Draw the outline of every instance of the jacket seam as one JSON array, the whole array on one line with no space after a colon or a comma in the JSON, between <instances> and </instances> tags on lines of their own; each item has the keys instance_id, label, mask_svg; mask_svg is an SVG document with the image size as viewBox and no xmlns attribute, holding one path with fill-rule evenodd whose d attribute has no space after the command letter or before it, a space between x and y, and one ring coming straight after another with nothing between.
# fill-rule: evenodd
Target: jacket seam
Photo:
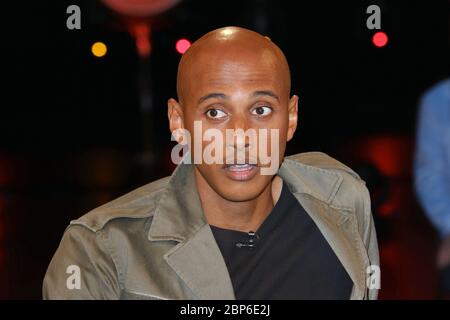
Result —
<instances>
[{"instance_id":1,"label":"jacket seam","mask_svg":"<svg viewBox=\"0 0 450 320\"><path fill-rule=\"evenodd\" d=\"M102 240L104 246L110 255L111 258L115 266L116 272L119 282L119 286L120 290L123 290L124 286L124 274L122 270L118 261L119 260L113 249L108 237L106 236L105 232L102 231L104 230L100 230L96 232Z\"/></svg>"},{"instance_id":2,"label":"jacket seam","mask_svg":"<svg viewBox=\"0 0 450 320\"><path fill-rule=\"evenodd\" d=\"M168 298L159 296L151 294L140 292L124 288L123 291L128 292L135 295L139 295L151 298L155 298L155 300L171 300Z\"/></svg>"},{"instance_id":3,"label":"jacket seam","mask_svg":"<svg viewBox=\"0 0 450 320\"><path fill-rule=\"evenodd\" d=\"M330 170L325 169L318 166L314 166L302 163L302 162L287 158L285 158L285 161L287 161L297 166L306 168L307 169L312 170L316 170L320 171L329 175L332 175L335 176L339 174L332 172L329 171L334 169L332 168L330 168Z\"/></svg>"},{"instance_id":4,"label":"jacket seam","mask_svg":"<svg viewBox=\"0 0 450 320\"><path fill-rule=\"evenodd\" d=\"M143 219L148 218L154 215L155 209L158 205L156 203L160 201L161 195L158 200L159 195L167 189L167 185L163 187L159 188L144 196L138 199L149 198L153 198L153 205L149 208L147 207L145 212L139 215L127 214L129 215L114 216L105 218L104 220L98 223L91 223L88 221L84 221L83 217L99 209L100 208L94 209L88 212L83 216L77 219L70 221L70 225L80 225L84 226L90 230L94 232L101 230L110 222L116 219L124 218L137 219ZM127 208L125 204L105 206L108 204L105 204L102 210L115 209L122 209ZM126 204L132 203L134 201L131 201Z\"/></svg>"}]
</instances>

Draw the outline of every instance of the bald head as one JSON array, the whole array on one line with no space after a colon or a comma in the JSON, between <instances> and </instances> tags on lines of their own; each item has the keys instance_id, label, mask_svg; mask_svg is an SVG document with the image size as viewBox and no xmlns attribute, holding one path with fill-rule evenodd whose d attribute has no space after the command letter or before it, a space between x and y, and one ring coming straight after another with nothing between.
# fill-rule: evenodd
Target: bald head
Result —
<instances>
[{"instance_id":1,"label":"bald head","mask_svg":"<svg viewBox=\"0 0 450 320\"><path fill-rule=\"evenodd\" d=\"M283 52L270 39L250 30L237 27L225 27L209 32L196 41L182 57L178 67L177 88L178 97L181 103L185 102L186 95L190 94L193 85L201 85L200 80L220 82L221 78L238 77L246 73L250 82L253 75L257 77L265 75L270 77L274 81L281 82L287 95L290 91L290 76L289 67Z\"/></svg>"},{"instance_id":2,"label":"bald head","mask_svg":"<svg viewBox=\"0 0 450 320\"><path fill-rule=\"evenodd\" d=\"M193 160L211 151L219 160L231 150L240 150L245 152L249 158L251 150L261 149L271 157L270 166L277 169L283 158L286 144L293 136L297 125L298 96L294 95L290 98L290 78L289 69L285 56L277 46L267 38L253 31L235 27L227 27L212 31L195 42L183 56L179 65L177 81L178 101L172 98L168 102L168 116L171 130L178 142L182 143L186 139L192 147L199 138L202 142L200 148L195 147L190 149ZM260 166L247 170L248 175L238 172L233 173L223 166L224 161L205 161L195 165L197 184L200 193L209 192L206 197L214 200L214 194L233 202L251 201L269 189L273 176L258 174ZM257 142L249 138L244 138L245 144L235 136L224 143L220 143L229 135L230 131L235 132L258 132ZM215 143L208 144L211 138ZM181 128L183 134L177 134ZM210 137L213 132L216 138Z\"/></svg>"}]
</instances>

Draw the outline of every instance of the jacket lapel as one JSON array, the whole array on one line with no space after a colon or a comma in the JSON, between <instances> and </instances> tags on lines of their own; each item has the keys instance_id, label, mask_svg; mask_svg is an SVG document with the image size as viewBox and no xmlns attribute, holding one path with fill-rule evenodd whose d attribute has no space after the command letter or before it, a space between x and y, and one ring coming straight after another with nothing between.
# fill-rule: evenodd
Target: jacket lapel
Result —
<instances>
[{"instance_id":1,"label":"jacket lapel","mask_svg":"<svg viewBox=\"0 0 450 320\"><path fill-rule=\"evenodd\" d=\"M354 283L352 297L356 299L362 299L365 294L365 277L364 270L365 262L359 250L354 250L359 247L357 231L357 224L352 214L332 207L304 194L299 194L294 194L305 210L311 217L333 250Z\"/></svg>"},{"instance_id":2,"label":"jacket lapel","mask_svg":"<svg viewBox=\"0 0 450 320\"><path fill-rule=\"evenodd\" d=\"M358 232L357 222L355 216L354 209L341 206L333 205L332 202L342 182L342 177L336 173L331 172L308 166L301 163L286 159L280 169L279 174L289 187L299 202L315 223L340 261L354 283L351 299L363 299L365 296L366 280L365 270L369 263L366 255L363 254L365 250ZM307 177L312 174L318 175L317 169L320 171L321 180L309 178Z\"/></svg>"},{"instance_id":3,"label":"jacket lapel","mask_svg":"<svg viewBox=\"0 0 450 320\"><path fill-rule=\"evenodd\" d=\"M212 299L235 300L235 295L231 280L225 263L209 226L205 224L201 229L197 232L186 242L181 244L165 256L166 261L179 276L200 299Z\"/></svg>"},{"instance_id":4,"label":"jacket lapel","mask_svg":"<svg viewBox=\"0 0 450 320\"><path fill-rule=\"evenodd\" d=\"M210 228L206 221L195 185L194 166L185 164L180 164L172 175L167 188L162 195L155 212L148 236L150 241L164 241L171 240L179 243L165 254L164 258L167 263L193 292L200 299L236 299L230 277L224 260Z\"/></svg>"}]
</instances>

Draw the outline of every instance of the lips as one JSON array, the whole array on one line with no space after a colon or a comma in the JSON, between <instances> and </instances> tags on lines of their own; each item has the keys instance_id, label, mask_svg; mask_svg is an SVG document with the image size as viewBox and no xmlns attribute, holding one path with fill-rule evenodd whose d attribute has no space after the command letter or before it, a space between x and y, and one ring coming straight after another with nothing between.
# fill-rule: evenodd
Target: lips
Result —
<instances>
[{"instance_id":1,"label":"lips","mask_svg":"<svg viewBox=\"0 0 450 320\"><path fill-rule=\"evenodd\" d=\"M226 167L225 168L230 171L236 172L240 172L249 170L255 167L256 167L256 165L248 164L235 164L231 165L226 165Z\"/></svg>"},{"instance_id":2,"label":"lips","mask_svg":"<svg viewBox=\"0 0 450 320\"><path fill-rule=\"evenodd\" d=\"M229 164L224 167L225 172L228 177L233 180L238 181L245 181L249 180L254 177L254 176L257 172L258 168L255 164L251 164L245 163L247 164Z\"/></svg>"}]
</instances>

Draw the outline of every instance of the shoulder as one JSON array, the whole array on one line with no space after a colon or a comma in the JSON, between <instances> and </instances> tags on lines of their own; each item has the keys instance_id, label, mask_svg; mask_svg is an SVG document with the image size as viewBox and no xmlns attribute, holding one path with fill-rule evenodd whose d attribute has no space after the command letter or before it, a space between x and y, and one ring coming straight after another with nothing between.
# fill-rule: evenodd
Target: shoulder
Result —
<instances>
[{"instance_id":1,"label":"shoulder","mask_svg":"<svg viewBox=\"0 0 450 320\"><path fill-rule=\"evenodd\" d=\"M298 179L306 186L305 189L313 196L330 205L353 211L360 212L363 206L367 206L370 199L364 180L353 170L349 167L341 162L322 152L307 152L286 157L291 167L294 166L298 175Z\"/></svg>"},{"instance_id":2,"label":"shoulder","mask_svg":"<svg viewBox=\"0 0 450 320\"><path fill-rule=\"evenodd\" d=\"M357 180L361 181L361 179L357 173L347 166L341 162L324 153L320 152L306 152L292 155L285 158L302 164L311 167L316 168L327 171L344 173L352 177ZM320 170L317 171L320 172Z\"/></svg>"},{"instance_id":3,"label":"shoulder","mask_svg":"<svg viewBox=\"0 0 450 320\"><path fill-rule=\"evenodd\" d=\"M102 229L111 221L121 219L145 219L153 216L157 204L162 194L166 189L171 176L169 176L144 185L120 197L90 211L81 217L70 222L70 226L83 226L91 231L96 232Z\"/></svg>"}]
</instances>

